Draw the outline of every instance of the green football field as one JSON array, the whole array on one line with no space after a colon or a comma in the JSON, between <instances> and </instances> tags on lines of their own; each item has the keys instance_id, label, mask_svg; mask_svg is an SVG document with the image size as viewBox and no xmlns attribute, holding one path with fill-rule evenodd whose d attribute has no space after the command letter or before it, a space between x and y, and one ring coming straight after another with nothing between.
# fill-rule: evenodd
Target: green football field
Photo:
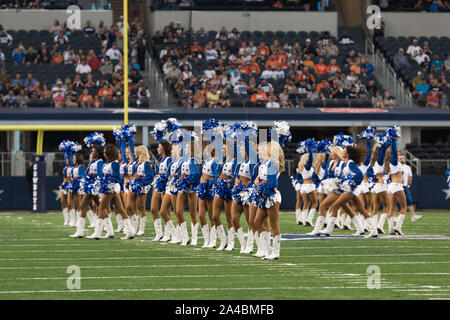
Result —
<instances>
[{"instance_id":1,"label":"green football field","mask_svg":"<svg viewBox=\"0 0 450 320\"><path fill-rule=\"evenodd\" d=\"M213 249L201 249L204 240L200 238L197 248L151 242L154 233L150 215L147 224L147 234L132 240L108 239L96 240L67 238L76 228L62 226L62 214L55 213L39 215L0 213L0 299L238 299L450 299L450 212L428 212L417 212L425 217L413 224L408 213L403 229L406 237L390 237L375 239L366 239L346 237L317 240L304 240L299 236L311 231L311 227L296 226L293 211L280 215L282 233L290 240L281 243L281 259L273 261L260 260L249 255L241 255L238 248L231 252L218 252ZM70 285L77 284L68 272L70 266L79 267L80 289L69 289ZM354 231L335 230L334 235L351 235ZM85 233L89 234L94 230L90 229Z\"/></svg>"}]
</instances>

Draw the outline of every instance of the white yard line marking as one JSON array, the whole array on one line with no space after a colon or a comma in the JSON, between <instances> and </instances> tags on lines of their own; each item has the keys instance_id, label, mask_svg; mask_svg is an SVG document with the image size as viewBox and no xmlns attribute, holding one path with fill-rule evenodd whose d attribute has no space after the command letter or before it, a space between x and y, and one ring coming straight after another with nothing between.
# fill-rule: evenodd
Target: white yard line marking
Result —
<instances>
[{"instance_id":1,"label":"white yard line marking","mask_svg":"<svg viewBox=\"0 0 450 320\"><path fill-rule=\"evenodd\" d=\"M211 275L152 275L130 276L105 276L97 277L93 276L87 277L81 277L81 280L92 279L129 279L152 278L209 278L222 277L226 278L231 277L252 277L269 276L274 274L272 273L268 274L257 274L249 275L251 274L231 275L215 275L217 274ZM67 277L56 277L54 278L17 278L14 280L67 280Z\"/></svg>"}]
</instances>

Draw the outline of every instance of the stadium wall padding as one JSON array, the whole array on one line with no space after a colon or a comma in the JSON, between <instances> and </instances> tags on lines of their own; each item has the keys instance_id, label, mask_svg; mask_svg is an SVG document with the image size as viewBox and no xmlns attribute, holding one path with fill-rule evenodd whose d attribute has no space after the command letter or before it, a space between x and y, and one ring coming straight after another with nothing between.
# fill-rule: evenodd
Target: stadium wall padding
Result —
<instances>
[{"instance_id":1,"label":"stadium wall padding","mask_svg":"<svg viewBox=\"0 0 450 320\"><path fill-rule=\"evenodd\" d=\"M382 17L385 24L385 36L392 36L396 37L403 36L409 37L410 36L418 37L422 36L429 37L433 36L438 37L445 36L450 37L450 24L449 13L445 12L432 13L422 12L382 12Z\"/></svg>"},{"instance_id":2,"label":"stadium wall padding","mask_svg":"<svg viewBox=\"0 0 450 320\"><path fill-rule=\"evenodd\" d=\"M447 188L446 180L444 176L414 176L413 183L411 190L413 199L418 209L450 209L450 189ZM31 210L32 203L31 200L31 185L25 177L0 177L0 210ZM281 209L295 209L296 196L289 177L285 175L281 175L279 182L279 187L282 197ZM48 210L60 209L60 203L57 199L58 187L61 182L61 177L46 177L46 201ZM147 200L147 209L150 209L150 195ZM449 197L446 201L446 195L445 191L449 192Z\"/></svg>"}]
</instances>

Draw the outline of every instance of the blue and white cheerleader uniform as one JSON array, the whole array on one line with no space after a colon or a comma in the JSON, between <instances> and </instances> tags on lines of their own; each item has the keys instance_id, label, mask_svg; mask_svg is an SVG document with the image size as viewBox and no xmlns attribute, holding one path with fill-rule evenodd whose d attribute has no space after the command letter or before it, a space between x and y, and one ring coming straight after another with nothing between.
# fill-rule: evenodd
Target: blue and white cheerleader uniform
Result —
<instances>
[{"instance_id":1,"label":"blue and white cheerleader uniform","mask_svg":"<svg viewBox=\"0 0 450 320\"><path fill-rule=\"evenodd\" d=\"M239 184L232 189L232 198L238 205L243 206L249 206L250 203L249 200L254 184L254 180L256 176L255 171L256 164L252 163L249 159L240 164L238 170L237 176L247 178L251 180L246 186L240 180Z\"/></svg>"},{"instance_id":2,"label":"blue and white cheerleader uniform","mask_svg":"<svg viewBox=\"0 0 450 320\"><path fill-rule=\"evenodd\" d=\"M397 152L397 144L395 140L390 143L391 147L391 157L389 165L389 171L390 169L389 175L393 175L398 173L401 172L403 173L403 168L402 164L398 161ZM393 194L399 191L403 191L403 183L398 183L390 182L388 186L388 192L389 194Z\"/></svg>"},{"instance_id":3,"label":"blue and white cheerleader uniform","mask_svg":"<svg viewBox=\"0 0 450 320\"><path fill-rule=\"evenodd\" d=\"M345 164L343 161L338 160L330 160L327 164L324 177L321 182L323 193L327 195L334 193L339 194L341 193L339 189L339 179L342 173L342 169ZM338 161L334 169L333 166L336 161Z\"/></svg>"},{"instance_id":4,"label":"blue and white cheerleader uniform","mask_svg":"<svg viewBox=\"0 0 450 320\"><path fill-rule=\"evenodd\" d=\"M181 173L181 166L183 162L183 158L178 158L177 160L173 161L172 161L169 172L170 174L168 182L167 180L166 189L166 193L173 195L177 195L178 194L177 183Z\"/></svg>"},{"instance_id":5,"label":"blue and white cheerleader uniform","mask_svg":"<svg viewBox=\"0 0 450 320\"><path fill-rule=\"evenodd\" d=\"M371 182L372 179L369 180L369 174L371 176L373 172L373 169L368 173L370 165L371 153L372 145L370 141L367 141L366 144L368 152L365 159L363 163L361 163L358 167L361 171L363 174L363 178L364 176L368 179L367 183L363 181L359 187L358 186L360 194L365 194L371 192L371 189L373 185Z\"/></svg>"},{"instance_id":6,"label":"blue and white cheerleader uniform","mask_svg":"<svg viewBox=\"0 0 450 320\"><path fill-rule=\"evenodd\" d=\"M83 179L85 175L85 169L83 165L79 165L71 169L71 175L72 179L70 180L69 187L69 192L74 195L83 193L80 187L80 183L81 179Z\"/></svg>"},{"instance_id":7,"label":"blue and white cheerleader uniform","mask_svg":"<svg viewBox=\"0 0 450 320\"><path fill-rule=\"evenodd\" d=\"M59 188L60 192L61 190L66 196L68 192L69 184L70 180L66 180L66 182L64 182L64 179L66 179L70 178L71 172L71 167L69 166L65 166L62 173L63 178L63 182L60 184Z\"/></svg>"},{"instance_id":8,"label":"blue and white cheerleader uniform","mask_svg":"<svg viewBox=\"0 0 450 320\"><path fill-rule=\"evenodd\" d=\"M196 192L199 199L204 200L214 200L214 187L217 181L218 174L219 170L219 162L217 158L211 158L204 163L202 169L202 174L206 175L211 178L209 178L205 181L199 184L196 188Z\"/></svg>"},{"instance_id":9,"label":"blue and white cheerleader uniform","mask_svg":"<svg viewBox=\"0 0 450 320\"><path fill-rule=\"evenodd\" d=\"M132 182L131 187L131 191L137 195L146 194L150 191L152 187L152 183L154 176L153 171L151 165L149 161L144 162L136 164L136 172L137 178Z\"/></svg>"},{"instance_id":10,"label":"blue and white cheerleader uniform","mask_svg":"<svg viewBox=\"0 0 450 320\"><path fill-rule=\"evenodd\" d=\"M201 174L195 158L191 158L183 162L181 166L181 175L185 176L177 181L177 189L181 192L187 194L193 193L198 185L200 181Z\"/></svg>"},{"instance_id":11,"label":"blue and white cheerleader uniform","mask_svg":"<svg viewBox=\"0 0 450 320\"><path fill-rule=\"evenodd\" d=\"M103 194L120 193L120 166L117 160L112 162L108 162L104 163L103 168L103 174L101 186L100 191Z\"/></svg>"},{"instance_id":12,"label":"blue and white cheerleader uniform","mask_svg":"<svg viewBox=\"0 0 450 320\"><path fill-rule=\"evenodd\" d=\"M153 190L161 194L165 193L168 179L170 172L170 168L172 163L172 159L169 157L165 157L165 158L156 163L155 169L155 173L157 173L154 178L152 184Z\"/></svg>"},{"instance_id":13,"label":"blue and white cheerleader uniform","mask_svg":"<svg viewBox=\"0 0 450 320\"><path fill-rule=\"evenodd\" d=\"M86 174L81 181L80 186L82 193L87 195L98 196L100 192L100 188L101 184L103 166L104 162L100 158L89 163L87 167Z\"/></svg>"},{"instance_id":14,"label":"blue and white cheerleader uniform","mask_svg":"<svg viewBox=\"0 0 450 320\"><path fill-rule=\"evenodd\" d=\"M373 167L373 172L375 176L377 176L381 174L385 175L384 168L384 159L387 146L386 145L382 145L379 150L379 153L376 161L374 166ZM375 177L375 179L373 179L375 183L372 189L372 192L377 194L383 192L387 191L387 185L384 180L385 179L379 179Z\"/></svg>"},{"instance_id":15,"label":"blue and white cheerleader uniform","mask_svg":"<svg viewBox=\"0 0 450 320\"><path fill-rule=\"evenodd\" d=\"M339 187L341 192L355 194L353 195L358 196L361 192L361 188L357 188L361 185L363 178L363 174L359 168L353 160L349 159L345 164L342 170L342 176Z\"/></svg>"},{"instance_id":16,"label":"blue and white cheerleader uniform","mask_svg":"<svg viewBox=\"0 0 450 320\"><path fill-rule=\"evenodd\" d=\"M128 162L122 162L120 165L120 183L121 191L127 192L127 186L125 184L125 179L124 181L125 176L125 172L127 171Z\"/></svg>"},{"instance_id":17,"label":"blue and white cheerleader uniform","mask_svg":"<svg viewBox=\"0 0 450 320\"><path fill-rule=\"evenodd\" d=\"M127 168L126 166L126 171L128 176L128 180L126 184L125 186L124 184L124 191L127 192L131 192L131 189L132 183L134 179L134 175L136 172L136 170L138 162L139 161L135 160L130 163L129 162Z\"/></svg>"},{"instance_id":18,"label":"blue and white cheerleader uniform","mask_svg":"<svg viewBox=\"0 0 450 320\"><path fill-rule=\"evenodd\" d=\"M316 184L314 183L304 183L305 180L309 179L313 179L313 182L318 180L318 178L312 166L313 158L313 156L311 152L309 152L308 157L307 163L305 165L301 173L302 179L303 177L303 182L302 186L300 190L301 194L308 194L316 190Z\"/></svg>"},{"instance_id":19,"label":"blue and white cheerleader uniform","mask_svg":"<svg viewBox=\"0 0 450 320\"><path fill-rule=\"evenodd\" d=\"M258 172L259 184L257 194L257 202L258 208L269 208L273 207L277 203L281 203L281 193L277 190L279 173L278 175L278 166L270 160L265 160L259 168Z\"/></svg>"},{"instance_id":20,"label":"blue and white cheerleader uniform","mask_svg":"<svg viewBox=\"0 0 450 320\"><path fill-rule=\"evenodd\" d=\"M222 175L226 175L226 177L219 178L214 188L214 195L225 201L232 200L232 190L234 182L236 175L237 160L234 158L223 163L220 170Z\"/></svg>"}]
</instances>

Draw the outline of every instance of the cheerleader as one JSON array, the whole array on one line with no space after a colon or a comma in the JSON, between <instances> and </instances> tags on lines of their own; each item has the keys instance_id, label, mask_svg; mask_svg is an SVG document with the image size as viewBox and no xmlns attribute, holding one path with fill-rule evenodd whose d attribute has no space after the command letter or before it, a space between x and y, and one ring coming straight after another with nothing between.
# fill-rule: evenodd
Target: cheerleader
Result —
<instances>
[{"instance_id":1,"label":"cheerleader","mask_svg":"<svg viewBox=\"0 0 450 320\"><path fill-rule=\"evenodd\" d=\"M68 202L69 209L74 217L70 226L76 226L80 213L79 211L80 207L81 198L80 181L85 175L85 170L83 165L84 161L83 156L77 152L73 157L73 161L74 165L71 171L71 179L69 183Z\"/></svg>"},{"instance_id":2,"label":"cheerleader","mask_svg":"<svg viewBox=\"0 0 450 320\"><path fill-rule=\"evenodd\" d=\"M99 145L93 145L91 151L89 161L90 161L87 167L86 174L81 184L81 188L83 195L80 206L80 217L77 224L77 229L75 233L69 236L73 238L82 238L84 235L85 220L87 215L92 224L96 225L94 215L90 209L89 205L93 200L98 208L99 203L99 199L98 197L101 183L103 166L103 146Z\"/></svg>"},{"instance_id":3,"label":"cheerleader","mask_svg":"<svg viewBox=\"0 0 450 320\"><path fill-rule=\"evenodd\" d=\"M255 222L260 237L259 241L262 248L263 259L273 260L280 258L280 248L281 234L279 226L279 208L281 201L281 193L277 190L278 182L278 174L284 171L284 155L283 151L278 143L272 141L267 144L266 148L260 148L260 152L259 156L262 161L258 175L258 207L256 215ZM270 233L263 229L263 222L268 216L273 236L273 245L271 249L270 245Z\"/></svg>"},{"instance_id":4,"label":"cheerleader","mask_svg":"<svg viewBox=\"0 0 450 320\"><path fill-rule=\"evenodd\" d=\"M227 247L227 250L233 250L234 246L234 227L232 227L231 214L232 192L232 187L234 184L237 164L237 160L233 156L237 153L232 150L236 148L230 149L229 140L233 141L228 138L227 143L223 148L223 155L224 159L227 159L220 168L218 179L214 189L215 194L213 202L213 217L217 235L220 240L220 246L215 250L222 251ZM224 208L228 227L228 240L221 220L220 215L223 208ZM210 241L209 248L215 247L215 241ZM230 130L228 134L232 134ZM236 145L233 142L233 147ZM230 151L234 154L229 154ZM233 238L231 238L230 231L231 233Z\"/></svg>"},{"instance_id":5,"label":"cheerleader","mask_svg":"<svg viewBox=\"0 0 450 320\"><path fill-rule=\"evenodd\" d=\"M301 217L302 224L306 226L313 226L312 220L315 214L318 202L315 182L318 178L315 172L315 167L313 167L313 153L311 149L310 149L307 154L302 155L300 159L299 167L299 171L302 177L303 183L300 192L302 196L302 200L303 204L302 208ZM318 159L323 161L323 159Z\"/></svg>"},{"instance_id":6,"label":"cheerleader","mask_svg":"<svg viewBox=\"0 0 450 320\"><path fill-rule=\"evenodd\" d=\"M134 230L138 230L138 225L137 210L138 212L137 203L137 196L132 190L132 185L137 176L136 174L137 170L138 161L135 154L130 149L130 154L134 160L128 164L126 174L127 172L127 184L123 187L127 189L126 206L126 210L129 217Z\"/></svg>"},{"instance_id":7,"label":"cheerleader","mask_svg":"<svg viewBox=\"0 0 450 320\"><path fill-rule=\"evenodd\" d=\"M93 234L86 238L100 240L104 224L106 223L108 230L106 236L110 238L114 236L114 230L111 223L104 221L108 219L108 208L112 200L116 208L120 215L121 213L124 224L125 236L120 239L130 239L134 238L135 232L134 228L132 226L127 214L124 209L120 200L120 170L118 160L118 149L113 145L108 145L104 148L104 152L103 154L106 161L103 166L102 178L100 190L102 194L98 209L98 217L96 221L95 229Z\"/></svg>"},{"instance_id":8,"label":"cheerleader","mask_svg":"<svg viewBox=\"0 0 450 320\"><path fill-rule=\"evenodd\" d=\"M330 207L331 217L326 229L323 234L328 236L331 235L335 223L339 208L343 207L353 200L359 212L363 214L364 218L368 220L370 230L370 234L366 238L378 237L377 230L359 198L360 189L356 188L362 183L363 176L361 170L357 167L363 160L365 155L365 151L362 147L347 145L343 150L342 156L345 163L342 170L342 174L340 184L340 189L341 193L339 196ZM364 235L364 230L354 212L350 211L348 212L357 230L356 235Z\"/></svg>"},{"instance_id":9,"label":"cheerleader","mask_svg":"<svg viewBox=\"0 0 450 320\"><path fill-rule=\"evenodd\" d=\"M123 207L127 209L128 187L128 179L127 170L130 160L130 151L129 147L123 148L125 147L120 146L121 153L119 154L120 158L120 178L121 182L120 183L121 187L120 198L122 202ZM116 218L117 228L114 232L121 232L124 227L123 223L122 216L116 212Z\"/></svg>"},{"instance_id":10,"label":"cheerleader","mask_svg":"<svg viewBox=\"0 0 450 320\"><path fill-rule=\"evenodd\" d=\"M180 173L183 160L180 155L180 149L178 143L173 143L171 151L172 161L168 173L169 174L165 192L162 198L160 213L165 223L164 237L159 241L164 242L169 241L170 244L181 243L180 222L177 223L177 227L176 229L173 223L170 209L171 205L175 213L176 209L176 200L178 192L176 186Z\"/></svg>"},{"instance_id":11,"label":"cheerleader","mask_svg":"<svg viewBox=\"0 0 450 320\"><path fill-rule=\"evenodd\" d=\"M389 234L394 235L403 235L401 228L404 220L407 208L406 197L403 188L403 169L401 164L398 160L397 141L399 137L399 127L395 126L387 129L386 134L388 140L386 143L389 149L387 149L385 159L385 172L389 174L390 182L388 186L389 202L389 211L388 218ZM395 226L394 227L395 208L397 201L400 206L399 215Z\"/></svg>"},{"instance_id":12,"label":"cheerleader","mask_svg":"<svg viewBox=\"0 0 450 320\"><path fill-rule=\"evenodd\" d=\"M246 247L247 243L244 237L244 233L240 222L240 218L243 210L248 225L250 226L249 217L249 200L251 189L255 179L256 153L254 148L249 140L248 135L246 135L244 145L241 150L245 157L245 161L238 166L237 175L232 193L232 200L231 210L233 227L236 232L241 248L240 253L251 253L254 250L247 252ZM253 244L253 232L249 226L248 231L249 243ZM250 126L248 130L252 130L255 138L256 138L256 124L252 129ZM233 246L234 244L234 238L233 240Z\"/></svg>"},{"instance_id":13,"label":"cheerleader","mask_svg":"<svg viewBox=\"0 0 450 320\"><path fill-rule=\"evenodd\" d=\"M384 234L384 224L386 220L388 213L388 199L387 186L384 180L384 161L386 150L386 144L378 144L374 150L372 154L371 161L371 166L373 169L367 171L371 179L374 183L372 190L372 216L375 222L377 221L377 227L378 233ZM377 220L380 204L382 206L382 210L380 215ZM380 138L380 136L375 136L377 142Z\"/></svg>"},{"instance_id":14,"label":"cheerleader","mask_svg":"<svg viewBox=\"0 0 450 320\"><path fill-rule=\"evenodd\" d=\"M136 195L136 199L138 211L140 215L140 221L138 230L136 235L143 235L145 231L146 218L146 206L147 194L152 188L151 184L153 180L154 176L153 171L151 167L149 153L147 147L143 146L139 146L135 148L136 155L138 162L136 166L136 178L133 182L131 186L131 191ZM155 229L157 236L161 235L158 239L153 241L158 241L162 237L162 230L157 229L157 222L158 221L154 220L155 225ZM161 228L160 219L158 219L159 223L159 227Z\"/></svg>"},{"instance_id":15,"label":"cheerleader","mask_svg":"<svg viewBox=\"0 0 450 320\"><path fill-rule=\"evenodd\" d=\"M191 217L191 232L192 240L191 245L197 245L197 240L198 224L196 212L197 212L197 196L194 190L199 185L201 173L199 169L199 160L195 157L194 152L195 141L190 141L192 139L196 139L195 135L190 135L189 143L185 143L185 152L182 152L184 160L181 166L180 176L177 185L178 193L176 203L176 212L177 218L180 224L182 240L181 245L186 246L189 241L189 237L184 216L184 210L187 201Z\"/></svg>"},{"instance_id":16,"label":"cheerleader","mask_svg":"<svg viewBox=\"0 0 450 320\"><path fill-rule=\"evenodd\" d=\"M321 231L325 224L330 222L326 221L326 217L329 211L328 210L330 207L340 195L338 184L338 178L341 174L342 169L344 162L342 161L342 157L343 151L342 147L334 145L336 146L330 147L330 153L328 160L326 164L324 176L323 176L319 190L324 196L320 201L319 210L319 215L316 221L315 226L313 231L307 234L317 236L321 234Z\"/></svg>"},{"instance_id":17,"label":"cheerleader","mask_svg":"<svg viewBox=\"0 0 450 320\"><path fill-rule=\"evenodd\" d=\"M301 191L300 193L301 187L303 182L302 177L299 171L298 165L300 164L300 156L299 158L297 154L293 160L295 170L290 178L291 178L291 182L294 189L296 193L296 204L295 208L296 222L299 225L303 225L301 217L303 203L302 200Z\"/></svg>"},{"instance_id":18,"label":"cheerleader","mask_svg":"<svg viewBox=\"0 0 450 320\"><path fill-rule=\"evenodd\" d=\"M60 200L64 218L64 226L69 226L69 214L67 198L67 191L69 179L69 175L68 174L70 166L71 166L69 161L66 156L65 159L65 166L63 169L62 175L63 177L63 181L59 187L60 193Z\"/></svg>"}]
</instances>

